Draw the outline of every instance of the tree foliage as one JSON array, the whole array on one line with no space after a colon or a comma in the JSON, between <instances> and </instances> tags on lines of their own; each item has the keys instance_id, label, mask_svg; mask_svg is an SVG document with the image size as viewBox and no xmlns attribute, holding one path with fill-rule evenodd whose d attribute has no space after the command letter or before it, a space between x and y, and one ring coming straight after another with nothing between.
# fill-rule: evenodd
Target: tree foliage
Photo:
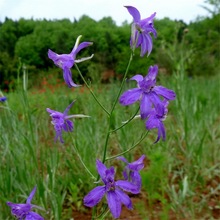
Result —
<instances>
[{"instance_id":1,"label":"tree foliage","mask_svg":"<svg viewBox=\"0 0 220 220\"><path fill-rule=\"evenodd\" d=\"M111 70L116 78L123 74L130 55L130 47L129 43L130 35L130 25L126 22L118 27L111 17L105 17L97 22L89 17L84 15L78 20L70 21L69 19L55 20L42 20L24 19L22 18L17 21L7 18L0 25L0 85L3 89L6 81L13 80L17 75L18 60L25 64L30 70L46 71L54 66L53 62L47 58L47 52L49 48L60 54L65 53L69 53L74 45L76 39L79 35L83 35L82 41L90 41L94 42L93 46L86 49L79 53L79 56L87 56L95 53L94 58L89 62L80 63L80 67L84 74L92 79L96 78L101 80L102 74ZM155 20L155 27L158 33L157 39L153 40L154 48L152 54L149 58L137 59L140 53L139 49L137 49L129 74L136 74L137 67L143 75L147 72L146 66L157 63L165 73L172 74L176 69L180 60L184 58L188 75L208 75L217 73L219 65L220 43L219 39L220 25L220 15L217 13L212 13L211 17L196 20L187 25L182 21L174 21L168 18ZM209 0L209 4L214 7L213 12L218 9L218 0Z\"/></svg>"}]
</instances>

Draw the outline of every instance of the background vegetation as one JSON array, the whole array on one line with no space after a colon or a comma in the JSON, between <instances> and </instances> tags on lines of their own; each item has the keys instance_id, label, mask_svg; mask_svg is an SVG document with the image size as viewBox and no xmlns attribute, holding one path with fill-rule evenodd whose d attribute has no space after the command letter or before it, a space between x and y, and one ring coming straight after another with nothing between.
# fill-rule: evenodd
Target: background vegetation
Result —
<instances>
[{"instance_id":1,"label":"background vegetation","mask_svg":"<svg viewBox=\"0 0 220 220\"><path fill-rule=\"evenodd\" d=\"M95 82L106 81L110 78L119 78L124 73L124 69L130 53L129 43L130 33L130 25L126 22L121 26L117 26L111 17L106 17L98 21L96 21L85 15L78 20L71 21L67 19L59 20L46 20L20 19L16 21L6 18L4 22L0 24L0 88L7 89L14 86L14 82L17 77L18 62L22 62L30 75L30 79L35 79L42 75L46 75L48 71L57 71L54 66L53 62L48 58L47 53L49 48L58 53L70 53L76 39L79 35L83 35L82 41L91 41L95 44L84 51L78 56L85 56L94 53L95 55L91 62L82 64L81 69L86 76ZM142 73L146 73L146 65L157 63L160 67L164 74L171 75L178 67L175 62L184 57L186 68L186 74L189 76L196 76L213 75L217 74L219 68L220 48L220 43L219 39L220 31L220 22L219 5L218 1L209 1L209 5L210 16L206 18L199 18L187 25L182 20L174 21L167 18L155 20L155 26L158 32L158 38L154 42L154 50L149 58L139 59L139 55L137 51L137 57L130 70L130 75L135 74L137 69ZM62 78L62 73L59 77Z\"/></svg>"}]
</instances>

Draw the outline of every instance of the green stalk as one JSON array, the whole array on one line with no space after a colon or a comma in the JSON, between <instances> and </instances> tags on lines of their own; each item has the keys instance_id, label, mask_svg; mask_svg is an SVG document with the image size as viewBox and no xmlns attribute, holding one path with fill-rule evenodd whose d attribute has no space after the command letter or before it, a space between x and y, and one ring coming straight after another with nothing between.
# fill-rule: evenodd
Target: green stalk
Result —
<instances>
[{"instance_id":1,"label":"green stalk","mask_svg":"<svg viewBox=\"0 0 220 220\"><path fill-rule=\"evenodd\" d=\"M106 112L109 117L110 115L110 114L106 108L102 105L98 99L89 85L85 79L77 65L76 63L75 66L81 78L85 84L86 86L89 90L95 100L98 104L104 111L105 112Z\"/></svg>"},{"instance_id":2,"label":"green stalk","mask_svg":"<svg viewBox=\"0 0 220 220\"><path fill-rule=\"evenodd\" d=\"M147 135L148 135L149 131L148 131L143 135L142 135L140 139L138 140L140 141L138 141L131 147L125 151L113 156L106 158L105 161L113 159L119 157L117 156L121 156L131 151L132 150L144 140Z\"/></svg>"},{"instance_id":3,"label":"green stalk","mask_svg":"<svg viewBox=\"0 0 220 220\"><path fill-rule=\"evenodd\" d=\"M117 103L120 95L122 91L123 86L125 82L131 62L133 58L133 53L131 53L130 57L125 73L119 89L118 93L114 102L110 113L109 122L109 126L104 147L103 156L102 162L105 163L106 159L107 148L108 142L110 136L111 130L111 124L114 110Z\"/></svg>"}]
</instances>

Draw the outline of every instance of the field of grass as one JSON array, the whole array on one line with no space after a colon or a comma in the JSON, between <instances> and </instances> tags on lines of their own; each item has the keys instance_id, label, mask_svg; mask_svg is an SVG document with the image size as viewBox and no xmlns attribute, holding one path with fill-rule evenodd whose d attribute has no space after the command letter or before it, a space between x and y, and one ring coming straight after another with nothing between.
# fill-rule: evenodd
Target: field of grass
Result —
<instances>
[{"instance_id":1,"label":"field of grass","mask_svg":"<svg viewBox=\"0 0 220 220\"><path fill-rule=\"evenodd\" d=\"M37 190L32 202L45 208L46 212L39 212L45 219L66 220L74 218L74 213L87 213L91 210L84 207L82 199L95 185L93 180L80 161L84 163L95 177L97 176L95 162L97 158L101 159L108 129L108 117L95 102L89 91L84 87L76 89L70 89L55 79L48 78L41 82L41 87L33 88L26 90L22 87L13 92L4 94L9 100L5 103L0 105L0 155L1 159L0 170L0 219L13 219L6 202L24 203L29 194L36 184ZM176 92L176 100L170 103L168 116L165 122L167 137L166 141L160 141L156 144L153 144L157 136L157 130L150 131L145 139L138 143L136 148L125 155L130 162L142 155L146 154L145 167L141 172L142 180L142 190L140 194L134 197L134 210L128 214L136 219L220 219L220 82L220 78L216 76L212 78L189 78L176 75L169 77L163 77L159 76L158 83ZM107 157L115 155L129 148L141 138L146 132L145 123L139 119L132 121L120 130L112 133L109 138ZM91 116L90 118L74 119L74 132L63 134L65 143L54 142L55 132L46 108L62 112L73 100L77 100L68 114L83 114ZM118 82L110 84L92 85L93 91L106 109L111 109L114 100L118 90ZM117 103L112 124L112 129L119 127L122 123L130 118L137 110L138 104L126 107ZM105 165L109 166L114 165L120 170L121 163L117 160L108 160ZM133 81L124 85L123 91L134 86Z\"/></svg>"}]
</instances>

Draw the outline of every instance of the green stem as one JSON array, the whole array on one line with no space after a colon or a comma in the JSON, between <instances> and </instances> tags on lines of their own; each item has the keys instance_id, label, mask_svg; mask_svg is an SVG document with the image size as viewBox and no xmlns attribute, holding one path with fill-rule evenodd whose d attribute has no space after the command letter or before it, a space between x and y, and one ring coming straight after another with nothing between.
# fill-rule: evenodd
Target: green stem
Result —
<instances>
[{"instance_id":1,"label":"green stem","mask_svg":"<svg viewBox=\"0 0 220 220\"><path fill-rule=\"evenodd\" d=\"M74 146L74 144L72 145L75 151L77 156L85 169L94 180L97 179L95 177L90 171L87 167L82 159L82 158L77 147L77 143L76 142ZM73 142L74 143L73 137L70 135Z\"/></svg>"},{"instance_id":2,"label":"green stem","mask_svg":"<svg viewBox=\"0 0 220 220\"><path fill-rule=\"evenodd\" d=\"M140 108L139 106L138 108L132 117L127 121L123 124L117 128L109 132L112 133L120 129L125 126L134 119L138 112Z\"/></svg>"},{"instance_id":3,"label":"green stem","mask_svg":"<svg viewBox=\"0 0 220 220\"><path fill-rule=\"evenodd\" d=\"M111 130L111 124L114 110L117 103L120 95L122 91L122 89L126 79L130 65L133 58L133 53L131 53L130 57L125 73L119 89L118 93L114 102L109 116L110 116L109 119L109 126L104 147L103 156L102 162L105 163L106 159L107 148L108 142L110 136Z\"/></svg>"},{"instance_id":4,"label":"green stem","mask_svg":"<svg viewBox=\"0 0 220 220\"><path fill-rule=\"evenodd\" d=\"M85 79L77 65L76 63L75 66L79 74L86 86L89 90L95 100L98 104L107 114L108 115L110 116L110 114L106 108L102 105L98 99L89 85Z\"/></svg>"},{"instance_id":5,"label":"green stem","mask_svg":"<svg viewBox=\"0 0 220 220\"><path fill-rule=\"evenodd\" d=\"M85 169L95 181L96 178L95 177L90 171L85 164L80 155L77 147L75 146L73 146L75 149L77 155L80 161L84 167Z\"/></svg>"},{"instance_id":6,"label":"green stem","mask_svg":"<svg viewBox=\"0 0 220 220\"><path fill-rule=\"evenodd\" d=\"M120 86L119 91L117 95L114 103L111 110L111 114L113 112L118 101L118 100L123 88L123 86L127 77L128 71L130 67L130 65L133 59L134 54L132 51L130 57L128 64L123 78Z\"/></svg>"},{"instance_id":7,"label":"green stem","mask_svg":"<svg viewBox=\"0 0 220 220\"><path fill-rule=\"evenodd\" d=\"M140 139L138 140L140 141L138 141L131 147L125 151L116 155L106 158L105 161L113 159L118 157L119 156L123 155L131 151L132 150L144 140L147 135L148 135L149 131L148 131L143 135L142 135Z\"/></svg>"}]
</instances>

